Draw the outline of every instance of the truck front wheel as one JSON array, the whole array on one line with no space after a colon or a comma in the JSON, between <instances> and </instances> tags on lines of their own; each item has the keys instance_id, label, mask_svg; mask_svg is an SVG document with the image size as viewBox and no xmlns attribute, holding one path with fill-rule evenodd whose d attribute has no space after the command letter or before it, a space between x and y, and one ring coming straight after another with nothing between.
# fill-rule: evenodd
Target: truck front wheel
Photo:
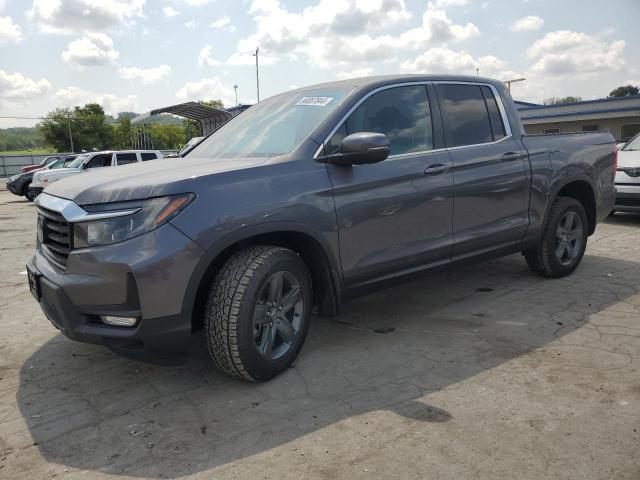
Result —
<instances>
[{"instance_id":1,"label":"truck front wheel","mask_svg":"<svg viewBox=\"0 0 640 480\"><path fill-rule=\"evenodd\" d=\"M310 323L312 304L312 289L309 273L303 260L294 252L285 248L268 246L254 246L241 251L231 256L217 274L210 291L205 312L205 331L209 353L220 370L230 375L253 381L264 381L269 380L288 368L297 356L303 344Z\"/></svg>"},{"instance_id":2,"label":"truck front wheel","mask_svg":"<svg viewBox=\"0 0 640 480\"><path fill-rule=\"evenodd\" d=\"M558 197L553 204L548 215L540 243L535 247L523 252L529 267L536 272L546 277L555 278L566 276L573 272L581 262L585 251L588 235L588 222L585 210L581 203L573 198L567 197Z\"/></svg>"}]
</instances>

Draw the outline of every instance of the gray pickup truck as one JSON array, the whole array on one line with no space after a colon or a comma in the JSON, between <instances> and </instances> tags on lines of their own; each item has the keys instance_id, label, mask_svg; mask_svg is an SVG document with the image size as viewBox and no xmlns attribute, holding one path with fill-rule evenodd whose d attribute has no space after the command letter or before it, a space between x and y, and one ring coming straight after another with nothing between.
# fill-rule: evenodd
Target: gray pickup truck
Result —
<instances>
[{"instance_id":1,"label":"gray pickup truck","mask_svg":"<svg viewBox=\"0 0 640 480\"><path fill-rule=\"evenodd\" d=\"M610 213L615 199L616 149L611 134L525 135L509 93L500 82L476 77L405 75L349 80L307 87L274 96L248 109L205 139L181 161L161 160L67 178L50 186L37 198L38 220L37 250L27 264L30 287L50 322L71 339L101 344L132 357L167 362L187 356L192 332L204 329L210 354L221 371L247 380L264 381L285 370L300 352L313 314L336 316L342 300L420 273L465 262L521 252L532 270L548 278L568 275L578 266L597 223Z\"/></svg>"}]
</instances>

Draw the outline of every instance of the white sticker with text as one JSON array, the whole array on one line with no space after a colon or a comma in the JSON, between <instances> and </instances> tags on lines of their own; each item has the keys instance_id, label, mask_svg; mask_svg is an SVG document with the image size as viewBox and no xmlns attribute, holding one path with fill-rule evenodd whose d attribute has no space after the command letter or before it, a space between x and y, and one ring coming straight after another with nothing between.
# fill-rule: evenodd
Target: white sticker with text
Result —
<instances>
[{"instance_id":1,"label":"white sticker with text","mask_svg":"<svg viewBox=\"0 0 640 480\"><path fill-rule=\"evenodd\" d=\"M333 99L332 97L316 96L311 96L307 97L303 97L294 105L299 106L299 105L306 106L319 106L323 107L330 103Z\"/></svg>"}]
</instances>

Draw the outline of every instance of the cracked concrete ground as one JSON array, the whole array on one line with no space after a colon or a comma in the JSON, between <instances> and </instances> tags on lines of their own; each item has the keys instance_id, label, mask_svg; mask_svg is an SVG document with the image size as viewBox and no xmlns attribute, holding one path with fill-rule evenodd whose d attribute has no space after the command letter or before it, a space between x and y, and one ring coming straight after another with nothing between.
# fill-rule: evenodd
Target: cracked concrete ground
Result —
<instances>
[{"instance_id":1,"label":"cracked concrete ground","mask_svg":"<svg viewBox=\"0 0 640 480\"><path fill-rule=\"evenodd\" d=\"M253 479L288 478L581 479L640 479L640 216L616 216L601 224L590 242L582 266L569 278L548 281L531 273L519 255L441 273L347 303L338 319L314 319L305 347L294 367L268 384L250 384L230 379L215 370L198 337L194 337L192 361L181 367L159 367L121 358L103 348L68 341L50 325L29 293L23 271L35 241L35 211L32 205L4 191L0 192L0 282L0 478L216 478Z\"/></svg>"}]
</instances>

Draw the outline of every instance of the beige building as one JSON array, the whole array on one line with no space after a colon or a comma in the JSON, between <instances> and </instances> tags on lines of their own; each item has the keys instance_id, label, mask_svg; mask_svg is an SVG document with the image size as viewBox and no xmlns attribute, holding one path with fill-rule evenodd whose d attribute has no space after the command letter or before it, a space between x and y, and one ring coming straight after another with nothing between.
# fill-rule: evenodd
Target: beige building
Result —
<instances>
[{"instance_id":1,"label":"beige building","mask_svg":"<svg viewBox=\"0 0 640 480\"><path fill-rule=\"evenodd\" d=\"M627 141L640 131L640 96L625 97L552 105L538 105L522 102L516 102L526 132L531 134L540 133L568 133L573 132L610 131L617 141Z\"/></svg>"}]
</instances>

